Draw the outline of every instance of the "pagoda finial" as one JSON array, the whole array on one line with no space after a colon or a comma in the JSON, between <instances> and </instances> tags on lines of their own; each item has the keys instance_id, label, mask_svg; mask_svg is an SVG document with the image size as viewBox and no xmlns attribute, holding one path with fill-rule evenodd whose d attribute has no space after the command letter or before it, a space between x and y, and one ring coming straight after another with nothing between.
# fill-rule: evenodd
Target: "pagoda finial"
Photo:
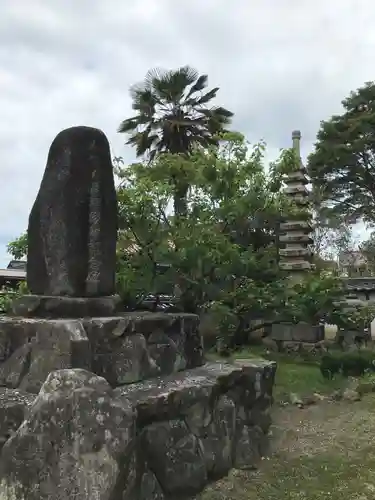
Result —
<instances>
[{"instance_id":1,"label":"pagoda finial","mask_svg":"<svg viewBox=\"0 0 375 500\"><path fill-rule=\"evenodd\" d=\"M293 148L298 157L300 157L300 147L301 133L299 130L295 130L292 132L292 136Z\"/></svg>"}]
</instances>

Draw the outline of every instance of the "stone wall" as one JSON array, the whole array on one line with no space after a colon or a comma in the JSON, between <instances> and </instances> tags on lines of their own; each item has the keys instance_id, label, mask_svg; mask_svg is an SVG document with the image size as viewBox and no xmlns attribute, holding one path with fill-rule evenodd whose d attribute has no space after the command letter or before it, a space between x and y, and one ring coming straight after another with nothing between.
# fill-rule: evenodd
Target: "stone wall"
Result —
<instances>
[{"instance_id":1,"label":"stone wall","mask_svg":"<svg viewBox=\"0 0 375 500\"><path fill-rule=\"evenodd\" d=\"M92 499L125 500L158 500L189 497L201 492L208 483L226 475L231 468L253 469L267 451L268 441L267 434L271 421L269 413L276 366L272 361L242 361L234 364L208 363L200 367L139 383L135 383L112 389L105 379L81 369L56 371L50 374L36 398L13 389L2 389L0 400L0 415L5 415L3 409L12 406L14 410L12 414L7 410L8 420L0 420L0 435L4 444L0 459L0 498L9 500Z\"/></svg>"},{"instance_id":2,"label":"stone wall","mask_svg":"<svg viewBox=\"0 0 375 500\"><path fill-rule=\"evenodd\" d=\"M191 314L131 313L105 318L65 319L51 320L0 316L0 386L19 389L37 394L50 371L68 368L81 368L89 370L105 378L113 387L183 370L203 365L204 361L201 337L198 328L198 316Z\"/></svg>"}]
</instances>

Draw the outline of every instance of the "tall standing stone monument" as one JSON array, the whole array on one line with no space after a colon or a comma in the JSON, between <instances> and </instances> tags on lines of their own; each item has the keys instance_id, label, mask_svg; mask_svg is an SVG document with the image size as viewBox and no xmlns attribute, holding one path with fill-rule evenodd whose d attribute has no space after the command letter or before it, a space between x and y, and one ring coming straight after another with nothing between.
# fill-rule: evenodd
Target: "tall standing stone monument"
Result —
<instances>
[{"instance_id":1,"label":"tall standing stone monument","mask_svg":"<svg viewBox=\"0 0 375 500\"><path fill-rule=\"evenodd\" d=\"M14 304L14 312L30 316L44 316L57 315L61 317L94 316L113 313L119 300L115 296L115 280L117 225L117 202L109 143L104 133L95 128L79 126L64 130L57 135L50 148L45 171L37 197L30 213L28 231L27 282L31 295L24 297Z\"/></svg>"}]
</instances>

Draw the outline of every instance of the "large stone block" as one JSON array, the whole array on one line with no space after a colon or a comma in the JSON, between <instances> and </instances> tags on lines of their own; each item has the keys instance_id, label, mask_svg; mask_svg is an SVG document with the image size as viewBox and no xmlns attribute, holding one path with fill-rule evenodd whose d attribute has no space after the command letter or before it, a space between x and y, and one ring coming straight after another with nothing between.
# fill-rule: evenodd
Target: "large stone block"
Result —
<instances>
[{"instance_id":1,"label":"large stone block","mask_svg":"<svg viewBox=\"0 0 375 500\"><path fill-rule=\"evenodd\" d=\"M270 425L269 408L272 402L272 389L275 373L275 363L264 361L245 361L233 364L221 363L208 363L203 366L175 374L117 388L114 393L120 400L124 399L132 404L137 411L137 427L140 431L138 445L144 465L140 465L140 470L147 475L147 463L155 476L150 480L153 487L157 484L157 491L162 490L169 497L178 498L184 494L194 495L200 492L209 481L215 480L226 475L232 467L245 468L255 468L267 448L267 433Z\"/></svg>"},{"instance_id":2,"label":"large stone block","mask_svg":"<svg viewBox=\"0 0 375 500\"><path fill-rule=\"evenodd\" d=\"M92 370L105 378L114 386L131 383L159 375L167 374L202 365L204 360L198 317L192 314L167 314L163 313L137 312L112 317L83 319L83 324L90 342L92 354Z\"/></svg>"},{"instance_id":3,"label":"large stone block","mask_svg":"<svg viewBox=\"0 0 375 500\"><path fill-rule=\"evenodd\" d=\"M117 232L117 202L109 143L104 133L95 128L79 126L64 130L57 135L50 148L44 174L37 197L30 213L28 228L27 282L30 292L36 295L81 297L94 296L111 296L115 291L116 242Z\"/></svg>"},{"instance_id":4,"label":"large stone block","mask_svg":"<svg viewBox=\"0 0 375 500\"><path fill-rule=\"evenodd\" d=\"M35 322L36 334L31 345L30 352L28 356L28 366L23 367L24 375L19 385L20 389L28 392L37 393L48 376L53 371L65 368L81 368L90 369L91 365L91 354L88 340L84 329L79 321L71 320L43 320ZM14 364L9 358L10 371L14 371L17 366L16 359L20 358L20 352L18 357L14 359Z\"/></svg>"}]
</instances>

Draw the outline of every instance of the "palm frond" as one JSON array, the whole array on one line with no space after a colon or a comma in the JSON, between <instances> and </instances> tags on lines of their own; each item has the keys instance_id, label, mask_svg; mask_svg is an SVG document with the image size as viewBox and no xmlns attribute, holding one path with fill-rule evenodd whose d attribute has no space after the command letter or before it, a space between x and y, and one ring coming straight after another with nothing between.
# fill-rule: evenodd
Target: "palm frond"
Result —
<instances>
[{"instance_id":1,"label":"palm frond","mask_svg":"<svg viewBox=\"0 0 375 500\"><path fill-rule=\"evenodd\" d=\"M135 130L138 126L138 117L132 117L121 122L121 123L117 129L118 133L127 133Z\"/></svg>"},{"instance_id":2,"label":"palm frond","mask_svg":"<svg viewBox=\"0 0 375 500\"><path fill-rule=\"evenodd\" d=\"M220 88L216 87L209 91L197 100L196 102L199 106L207 103L214 98L215 98L217 93L219 89Z\"/></svg>"},{"instance_id":3,"label":"palm frond","mask_svg":"<svg viewBox=\"0 0 375 500\"><path fill-rule=\"evenodd\" d=\"M208 75L201 75L201 77L200 75L194 84L193 84L188 93L186 97L187 97L187 99L191 97L194 93L202 91L207 85L208 77Z\"/></svg>"}]
</instances>

